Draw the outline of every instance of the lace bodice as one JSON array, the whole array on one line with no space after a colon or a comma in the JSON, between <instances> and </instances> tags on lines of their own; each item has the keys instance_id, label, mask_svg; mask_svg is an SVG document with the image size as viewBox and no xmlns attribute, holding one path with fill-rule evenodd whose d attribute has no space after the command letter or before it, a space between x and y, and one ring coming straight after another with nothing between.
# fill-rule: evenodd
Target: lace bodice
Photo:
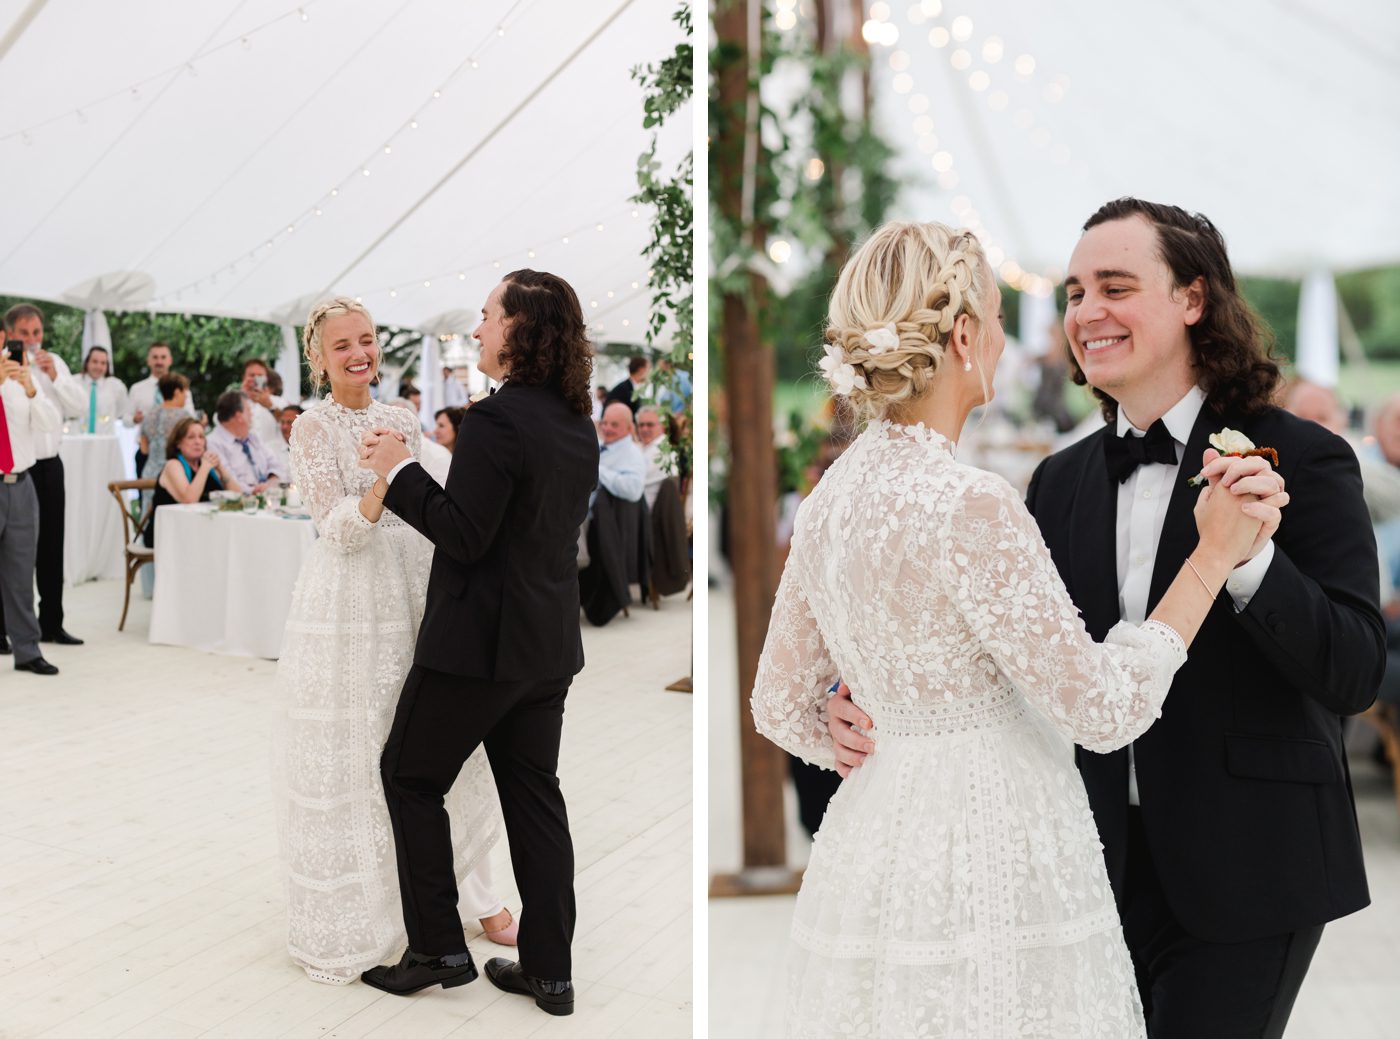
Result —
<instances>
[{"instance_id":1,"label":"lace bodice","mask_svg":"<svg viewBox=\"0 0 1400 1039\"><path fill-rule=\"evenodd\" d=\"M319 536L343 551L352 552L362 549L376 526L360 513L358 504L377 478L373 471L359 467L358 446L364 433L376 428L389 428L402 432L413 458L420 456L421 429L415 416L405 409L371 401L367 409L353 410L328 397L296 419L290 439L292 479L310 512ZM387 509L379 522L382 526L400 521Z\"/></svg>"},{"instance_id":2,"label":"lace bodice","mask_svg":"<svg viewBox=\"0 0 1400 1039\"><path fill-rule=\"evenodd\" d=\"M1103 644L1093 642L1066 590L1032 516L1004 479L956 462L950 443L930 429L881 423L872 424L833 466L799 509L791 551L779 588L751 702L758 729L790 752L828 768L834 764L825 706L828 687L842 677L879 731L929 736L972 729L1028 702L1065 735L1089 749L1105 751L1130 743L1157 717L1175 671L1186 658L1181 638L1165 624L1116 625Z\"/></svg>"}]
</instances>

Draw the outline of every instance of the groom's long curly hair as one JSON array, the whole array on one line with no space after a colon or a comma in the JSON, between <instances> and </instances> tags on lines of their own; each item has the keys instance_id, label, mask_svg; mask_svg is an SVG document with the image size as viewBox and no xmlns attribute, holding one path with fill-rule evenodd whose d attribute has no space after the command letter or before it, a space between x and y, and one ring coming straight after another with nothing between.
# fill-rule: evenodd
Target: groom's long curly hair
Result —
<instances>
[{"instance_id":1,"label":"groom's long curly hair","mask_svg":"<svg viewBox=\"0 0 1400 1039\"><path fill-rule=\"evenodd\" d=\"M593 365L592 347L586 333L586 324L577 295L568 283L554 274L523 269L506 274L501 301L503 311L511 323L499 359L511 382L532 385L557 385L572 409L581 414L592 414L591 384Z\"/></svg>"},{"instance_id":2,"label":"groom's long curly hair","mask_svg":"<svg viewBox=\"0 0 1400 1039\"><path fill-rule=\"evenodd\" d=\"M1208 405L1217 413L1236 412L1254 416L1273 404L1282 381L1280 367L1272 351L1274 340L1272 333L1239 292L1222 234L1207 217L1169 205L1125 197L1106 203L1085 222L1083 231L1107 222L1141 216L1151 224L1157 233L1160 257L1171 272L1175 290L1182 290L1201 277L1205 287L1205 305L1201 320L1189 328L1193 365ZM1105 392L1093 388L1106 420L1115 420L1118 403ZM1078 385L1087 385L1087 378L1069 351L1070 378Z\"/></svg>"}]
</instances>

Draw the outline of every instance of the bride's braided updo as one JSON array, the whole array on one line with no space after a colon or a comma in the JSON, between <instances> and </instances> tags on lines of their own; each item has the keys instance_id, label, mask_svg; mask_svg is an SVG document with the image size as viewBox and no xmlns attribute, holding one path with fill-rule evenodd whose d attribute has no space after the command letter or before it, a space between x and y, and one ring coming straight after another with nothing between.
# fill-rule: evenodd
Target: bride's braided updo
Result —
<instances>
[{"instance_id":1,"label":"bride's braided updo","mask_svg":"<svg viewBox=\"0 0 1400 1039\"><path fill-rule=\"evenodd\" d=\"M987 325L986 307L994 285L981 245L969 231L957 231L937 223L889 223L879 227L844 265L830 300L825 338L828 355L821 366L835 391L844 394L862 417L879 417L889 409L921 398L942 361L956 317L966 313L982 331Z\"/></svg>"},{"instance_id":2,"label":"bride's braided updo","mask_svg":"<svg viewBox=\"0 0 1400 1039\"><path fill-rule=\"evenodd\" d=\"M310 368L313 385L318 390L325 381L326 373L321 341L324 322L329 318L338 317L351 313L357 313L364 316L373 330L377 327L367 309L356 300L346 297L335 297L315 305L307 318L302 330L303 352ZM380 355L377 350L373 371L378 372Z\"/></svg>"}]
</instances>

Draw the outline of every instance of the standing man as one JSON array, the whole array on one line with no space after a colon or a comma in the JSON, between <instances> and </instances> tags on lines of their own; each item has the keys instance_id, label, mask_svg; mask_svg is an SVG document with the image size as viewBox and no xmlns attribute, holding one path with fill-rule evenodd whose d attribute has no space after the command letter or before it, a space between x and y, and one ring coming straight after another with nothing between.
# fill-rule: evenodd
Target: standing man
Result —
<instances>
[{"instance_id":1,"label":"standing man","mask_svg":"<svg viewBox=\"0 0 1400 1039\"><path fill-rule=\"evenodd\" d=\"M277 415L287 402L272 392L270 385L270 370L265 362L258 357L245 361L240 389L251 403L253 418L252 429L264 446L274 448L280 440L280 430Z\"/></svg>"},{"instance_id":2,"label":"standing man","mask_svg":"<svg viewBox=\"0 0 1400 1039\"><path fill-rule=\"evenodd\" d=\"M1238 292L1221 234L1208 219L1171 206L1120 198L1092 215L1069 263L1065 323L1076 381L1092 386L1110 425L1041 463L1026 499L1090 633L1100 641L1117 621L1142 622L1197 539L1191 511L1198 492L1187 485L1214 434L1227 427L1278 453L1277 476L1287 479L1288 505L1277 533L1236 569L1193 643L1155 725L1129 748L1107 754L1075 751L1101 838L1152 1039L1216 1036L1281 1037L1325 923L1370 904L1340 722L1373 702L1385 661L1385 630L1378 604L1376 551L1355 454L1341 437L1272 405L1280 375L1257 319ZM857 764L870 742L845 723L865 716L839 696L830 704L839 761Z\"/></svg>"},{"instance_id":3,"label":"standing man","mask_svg":"<svg viewBox=\"0 0 1400 1039\"><path fill-rule=\"evenodd\" d=\"M650 373L650 363L646 357L636 355L629 360L628 377L617 384L608 394L604 404L604 410L611 402L620 402L627 405L634 416L641 403L639 391L646 381Z\"/></svg>"},{"instance_id":4,"label":"standing man","mask_svg":"<svg viewBox=\"0 0 1400 1039\"><path fill-rule=\"evenodd\" d=\"M35 570L39 596L38 617L41 641L80 646L83 641L64 630L63 591L64 540L66 500L63 463L58 453L62 440L62 417L82 415L86 402L81 389L62 359L43 349L44 328L41 310L31 304L17 304L7 311L3 320L6 339L23 342L28 356L31 379L39 394L51 404L61 420L53 429L35 429L33 447L36 460L30 473L39 508L39 528ZM3 615L0 611L0 636L5 634Z\"/></svg>"},{"instance_id":5,"label":"standing man","mask_svg":"<svg viewBox=\"0 0 1400 1039\"><path fill-rule=\"evenodd\" d=\"M552 274L521 269L493 288L474 336L481 343L480 371L502 388L466 411L445 487L440 487L387 429L366 434L362 464L388 481L385 505L436 545L416 650L380 764L394 839L409 948L398 964L364 972L365 983L402 996L436 984L463 985L477 977L458 916L452 837L442 800L468 756L484 742L498 790L522 907L518 940L520 962L492 958L484 969L497 988L531 998L547 1014L565 1015L573 1012L571 943L574 929L573 850L557 769L565 698L574 676L583 667L576 554L578 534L598 472L598 452L590 412L591 349L574 289Z\"/></svg>"},{"instance_id":6,"label":"standing man","mask_svg":"<svg viewBox=\"0 0 1400 1039\"><path fill-rule=\"evenodd\" d=\"M34 611L33 591L36 553L39 533L39 509L32 474L36 461L35 438L61 429L61 417L55 407L39 393L33 379L27 353L16 363L6 350L0 354L0 603L9 619L13 642L0 632L0 653L15 653L15 669L42 675L57 675L58 669L44 659L39 648L40 627Z\"/></svg>"},{"instance_id":7,"label":"standing man","mask_svg":"<svg viewBox=\"0 0 1400 1039\"><path fill-rule=\"evenodd\" d=\"M462 382L456 377L452 368L444 366L442 370L443 388L442 407L469 407L470 399L466 389Z\"/></svg>"},{"instance_id":8,"label":"standing man","mask_svg":"<svg viewBox=\"0 0 1400 1039\"><path fill-rule=\"evenodd\" d=\"M173 361L173 354L168 344L158 341L149 345L147 355L148 377L133 384L128 392L128 405L125 422L139 431L143 420L148 413L160 407L162 401L158 386L160 379L170 372ZM148 455L138 447L135 457L135 471L138 475L143 472ZM192 417L196 417L192 393L187 391L182 409Z\"/></svg>"}]
</instances>

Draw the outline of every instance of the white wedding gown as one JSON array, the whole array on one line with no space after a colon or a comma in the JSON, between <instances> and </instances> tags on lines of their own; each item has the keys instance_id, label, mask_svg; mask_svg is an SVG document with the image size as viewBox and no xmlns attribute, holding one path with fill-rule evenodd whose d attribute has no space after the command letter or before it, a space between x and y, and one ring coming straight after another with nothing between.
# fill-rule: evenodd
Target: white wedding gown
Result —
<instances>
[{"instance_id":1,"label":"white wedding gown","mask_svg":"<svg viewBox=\"0 0 1400 1039\"><path fill-rule=\"evenodd\" d=\"M1142 1037L1140 1002L1087 798L1063 737L1101 753L1123 746L1150 726L1186 653L1178 635L1164 624L1116 625L1102 645L1091 641L1028 511L1004 479L956 462L946 439L928 430L876 422L835 463L801 507L752 696L758 730L792 753L830 769L835 761L827 724L826 691L840 676L873 722L876 752L842 784L826 812L795 906L786 1034L796 1037L846 1036L996 1039L1000 1037Z\"/></svg>"},{"instance_id":2,"label":"white wedding gown","mask_svg":"<svg viewBox=\"0 0 1400 1039\"><path fill-rule=\"evenodd\" d=\"M373 525L361 515L357 505L376 477L357 465L362 434L375 426L401 430L416 458L422 433L413 413L376 402L359 412L325 399L297 419L291 438L292 477L319 533L296 582L277 679L273 750L274 798L287 885L289 952L315 981L353 982L363 970L397 956L406 943L398 885L394 845L379 772L380 756L409 667L424 608L432 544L387 509ZM459 886L499 837L499 804L484 749L467 761L447 798Z\"/></svg>"}]
</instances>

